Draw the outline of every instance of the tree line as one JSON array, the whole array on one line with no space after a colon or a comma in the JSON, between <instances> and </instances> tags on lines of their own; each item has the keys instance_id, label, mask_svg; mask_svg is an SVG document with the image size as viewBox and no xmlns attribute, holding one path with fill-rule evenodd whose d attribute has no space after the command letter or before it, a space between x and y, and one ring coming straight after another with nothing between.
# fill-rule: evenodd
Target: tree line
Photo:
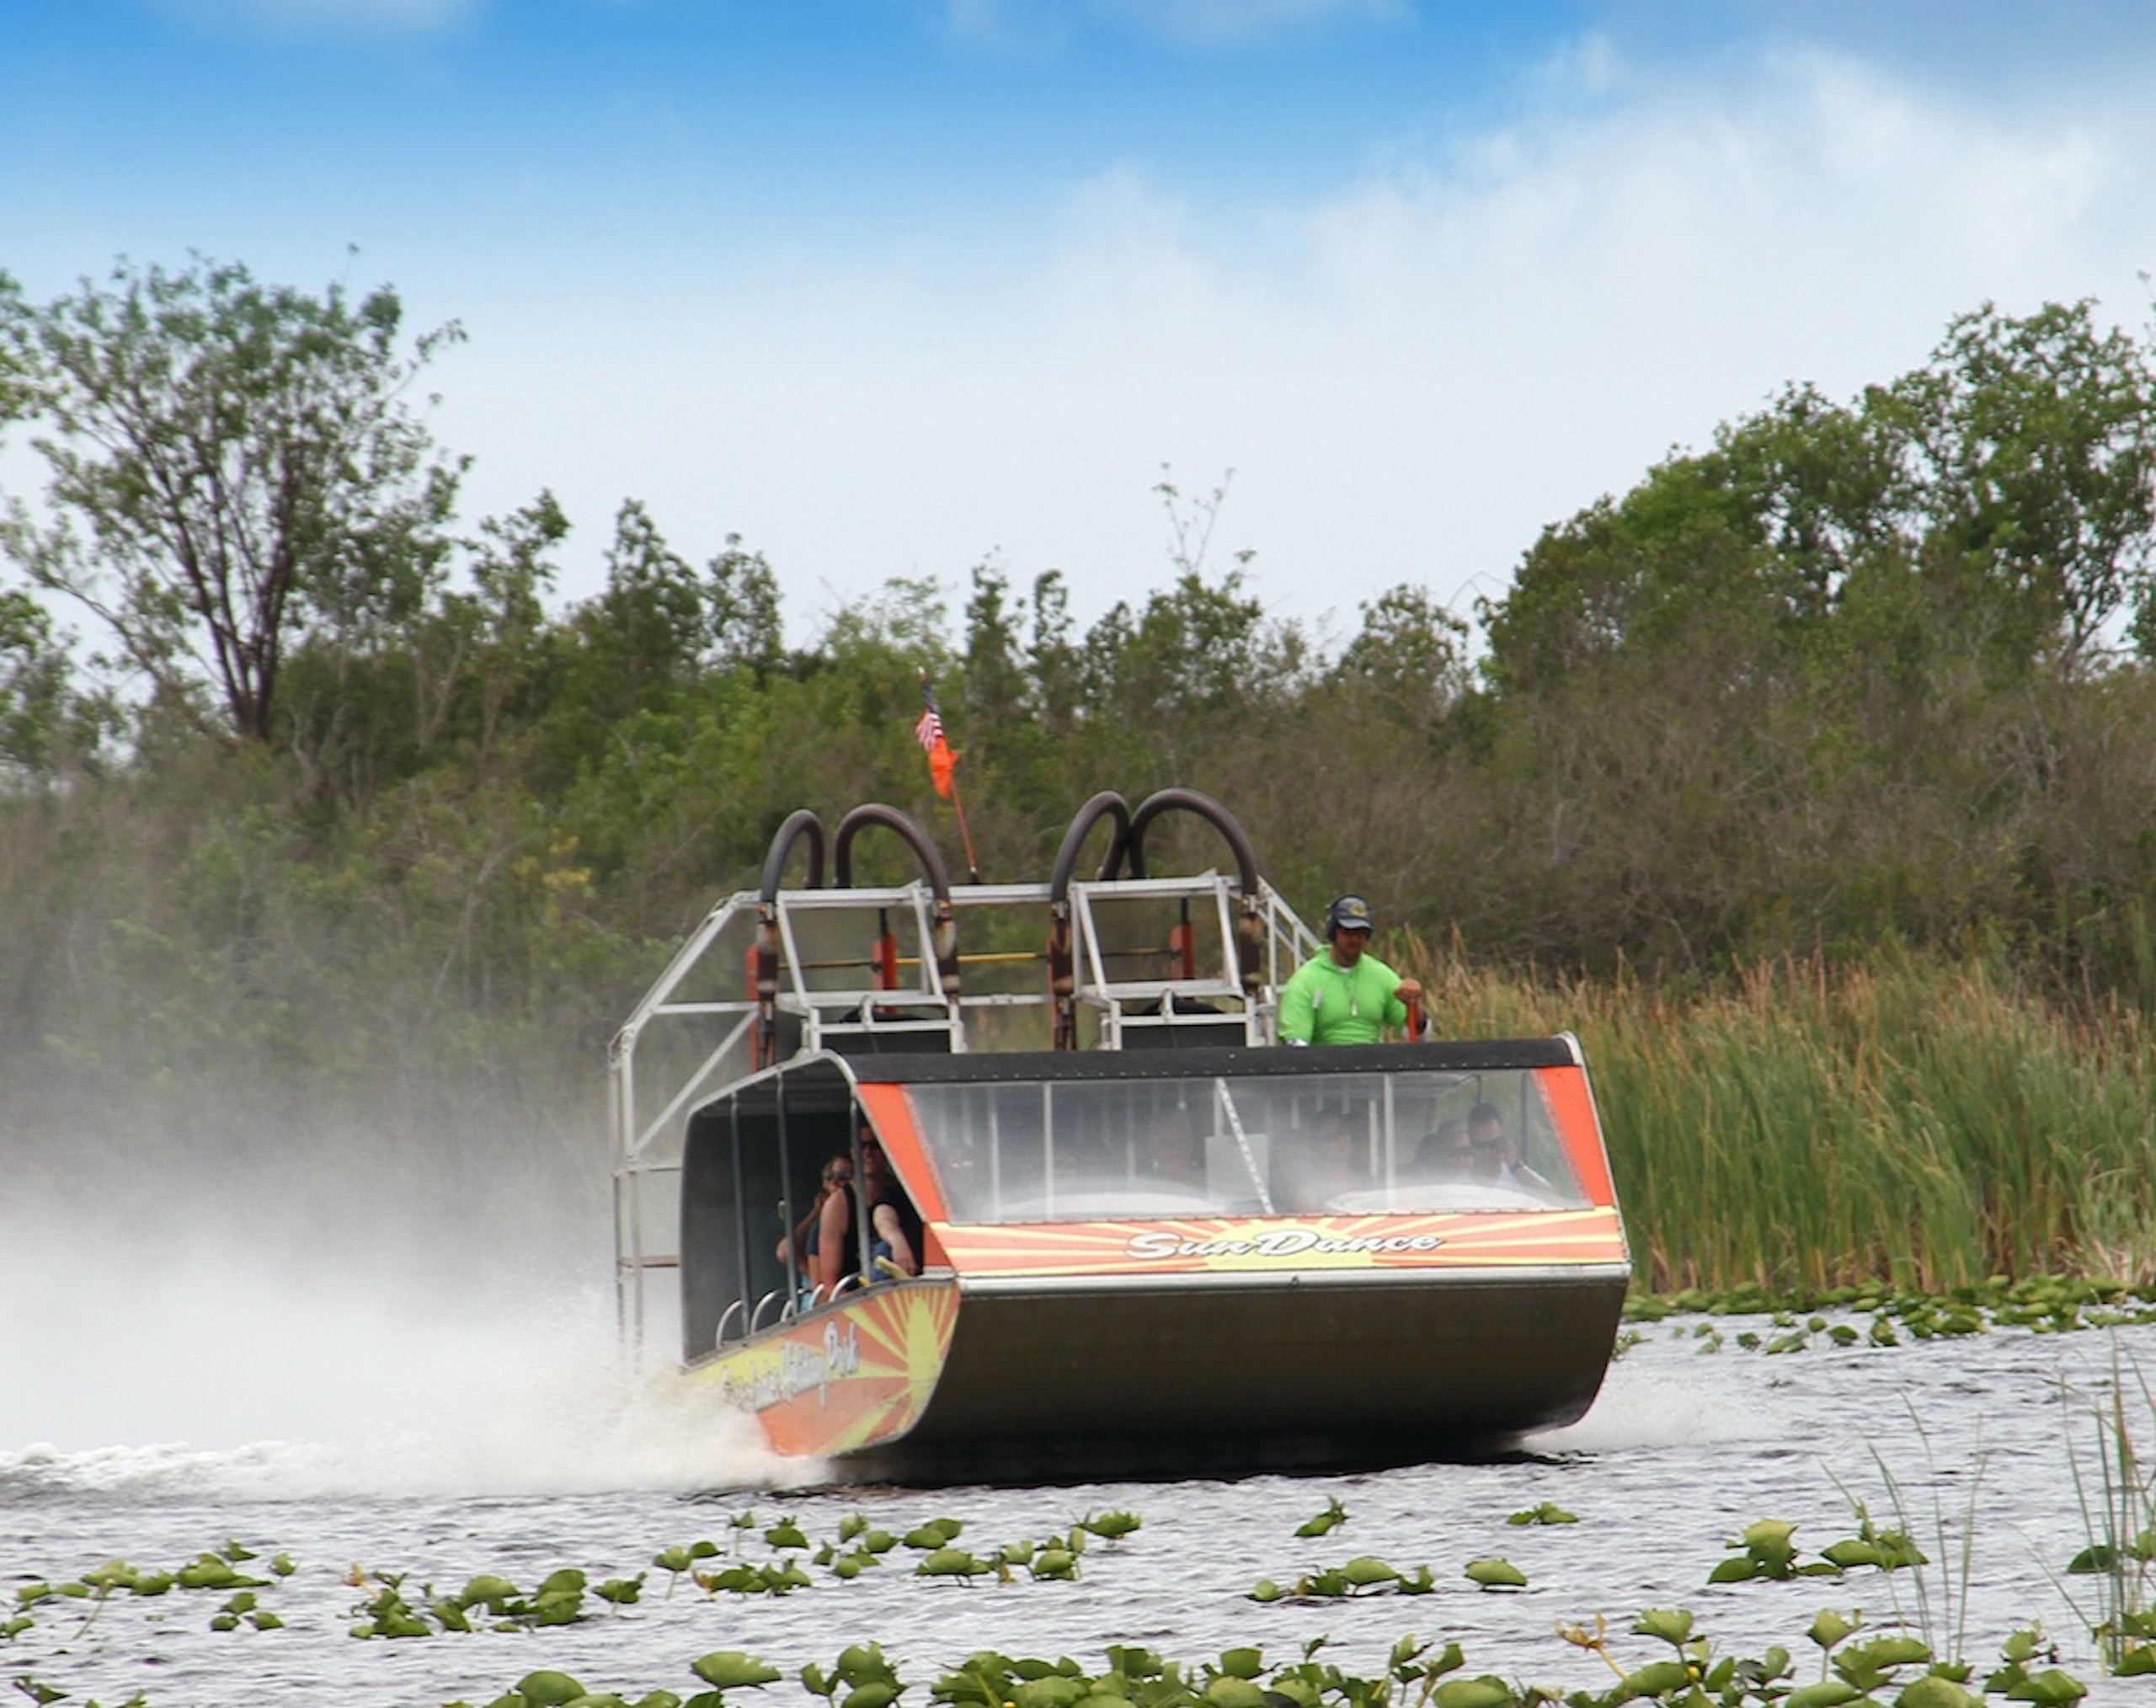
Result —
<instances>
[{"instance_id":1,"label":"tree line","mask_svg":"<svg viewBox=\"0 0 2156 1708\"><path fill-rule=\"evenodd\" d=\"M950 833L911 732L924 671L937 684L985 877L1041 875L1072 809L1094 789L1191 785L1231 805L1276 883L1310 913L1351 885L1421 941L1487 966L1687 984L1787 954L1859 958L1882 946L1996 954L2057 997L2156 1004L2156 366L2147 336L2105 325L2091 302L1960 315L1923 365L1839 401L1800 383L1540 533L1502 591L1460 613L1414 583L1364 602L1343 636L1268 614L1248 554L1218 565L1208 548L1227 489L1159 488L1168 531L1159 586L1081 626L1066 578L988 559L952 580L894 579L800 638L785 629L777 566L735 536L682 550L633 497L613 515L599 591L563 599L558 566L575 520L544 489L508 515L458 521L466 459L435 441L423 388L461 327L411 331L393 289L303 291L199 256L178 269L130 264L43 302L0 276L0 415L40 472L0 513L0 891L13 951L0 979L0 1070L209 1072L236 1058L365 1086L387 1055L496 1074L510 1056L590 1065L612 1022L712 896L748 882L784 814L883 798Z\"/></svg>"}]
</instances>

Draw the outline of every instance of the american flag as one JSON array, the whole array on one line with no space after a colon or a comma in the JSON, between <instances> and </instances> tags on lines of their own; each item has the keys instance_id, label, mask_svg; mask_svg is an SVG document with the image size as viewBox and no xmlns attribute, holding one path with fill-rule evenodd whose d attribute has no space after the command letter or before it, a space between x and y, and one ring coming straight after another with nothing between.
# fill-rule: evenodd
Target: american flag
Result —
<instances>
[{"instance_id":1,"label":"american flag","mask_svg":"<svg viewBox=\"0 0 2156 1708\"><path fill-rule=\"evenodd\" d=\"M950 749L932 689L925 673L921 681L924 709L915 726L915 735L927 755L931 778L939 796L953 799L957 756Z\"/></svg>"}]
</instances>

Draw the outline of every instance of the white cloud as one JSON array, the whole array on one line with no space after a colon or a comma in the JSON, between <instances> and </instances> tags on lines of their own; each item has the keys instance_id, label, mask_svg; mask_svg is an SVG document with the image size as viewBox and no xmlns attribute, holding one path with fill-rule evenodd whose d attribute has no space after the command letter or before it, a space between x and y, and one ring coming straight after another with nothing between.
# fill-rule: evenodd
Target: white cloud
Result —
<instances>
[{"instance_id":1,"label":"white cloud","mask_svg":"<svg viewBox=\"0 0 2156 1708\"><path fill-rule=\"evenodd\" d=\"M1951 315L1993 297L2010 312L2093 293L2126 318L2144 307L2134 270L2156 263L2156 205L2136 168L2152 141L2145 98L2021 117L1917 89L1845 58L1793 55L1688 83L1654 79L1582 49L1601 93L1587 104L1546 99L1510 123L1308 202L1227 206L1122 165L1071 189L1052 227L1019 224L990 247L886 255L759 275L757 257L622 259L671 279L606 334L589 334L591 280L568 280L563 301L526 303L521 329L466 301L477 340L446 374L446 437L483 456L476 490L495 509L553 482L581 520L593 563L614 502L637 493L685 551L703 554L739 528L788 579L797 619L895 573L963 573L998 544L1021 579L1053 563L1070 572L1081 616L1143 593L1166 574L1165 530L1150 487L1164 460L1193 488L1238 469L1218 547L1257 547L1260 589L1284 611L1344 612L1400 579L1423 580L1449 600L1497 590L1535 532L1799 378L1843 396L1922 360Z\"/></svg>"}]
</instances>

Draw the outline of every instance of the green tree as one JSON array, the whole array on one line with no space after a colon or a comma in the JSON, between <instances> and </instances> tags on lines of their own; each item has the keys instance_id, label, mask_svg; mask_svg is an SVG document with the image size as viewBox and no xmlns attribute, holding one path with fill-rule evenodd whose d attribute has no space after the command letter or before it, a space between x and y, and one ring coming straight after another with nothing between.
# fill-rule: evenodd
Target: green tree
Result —
<instances>
[{"instance_id":1,"label":"green tree","mask_svg":"<svg viewBox=\"0 0 2156 1708\"><path fill-rule=\"evenodd\" d=\"M617 512L614 538L606 553L606 587L586 611L585 632L627 705L657 685L675 682L695 668L712 638L704 590L691 564L670 547L641 500L627 499Z\"/></svg>"},{"instance_id":2,"label":"green tree","mask_svg":"<svg viewBox=\"0 0 2156 1708\"><path fill-rule=\"evenodd\" d=\"M457 668L444 673L451 682L460 675L469 681L475 702L475 746L483 759L494 749L512 707L528 690L541 665L547 621L543 600L555 584L557 569L549 555L569 533L570 524L551 491L544 492L508 517L483 520L471 558L472 592L451 595L444 602L450 626L457 637Z\"/></svg>"},{"instance_id":3,"label":"green tree","mask_svg":"<svg viewBox=\"0 0 2156 1708\"><path fill-rule=\"evenodd\" d=\"M1433 599L1427 588L1404 583L1361 605L1362 627L1344 649L1330 673L1333 682L1368 696L1386 715L1411 727L1428 728L1442 719L1470 689L1470 674L1466 656L1468 626Z\"/></svg>"},{"instance_id":4,"label":"green tree","mask_svg":"<svg viewBox=\"0 0 2156 1708\"><path fill-rule=\"evenodd\" d=\"M2098 328L2090 300L2046 306L2027 318L2005 317L1989 303L1955 320L1929 364L1874 397L1870 406L1907 428L1911 478L1924 526L1937 547L1932 563L1969 583L2002 647L2015 659L2048 658L2068 673L2086 664L2114 618L2132 606L2146 613L2152 539L2156 539L2156 377L2148 345L2124 330Z\"/></svg>"},{"instance_id":5,"label":"green tree","mask_svg":"<svg viewBox=\"0 0 2156 1708\"><path fill-rule=\"evenodd\" d=\"M762 553L745 551L739 534L728 534L723 549L707 566L706 579L712 662L723 669L748 669L760 679L782 668L786 659L779 592L776 576Z\"/></svg>"},{"instance_id":6,"label":"green tree","mask_svg":"<svg viewBox=\"0 0 2156 1708\"><path fill-rule=\"evenodd\" d=\"M1068 733L1082 702L1083 660L1080 645L1073 639L1075 625L1069 609L1068 585L1061 571L1051 568L1036 576L1032 590L1030 632L1026 649L1026 668L1032 684L1032 708L1046 729L1059 736Z\"/></svg>"},{"instance_id":7,"label":"green tree","mask_svg":"<svg viewBox=\"0 0 2156 1708\"><path fill-rule=\"evenodd\" d=\"M114 721L112 707L105 697L84 695L75 687L72 664L65 644L56 633L51 615L29 595L19 590L0 589L0 778L47 782L72 765L93 756Z\"/></svg>"},{"instance_id":8,"label":"green tree","mask_svg":"<svg viewBox=\"0 0 2156 1708\"><path fill-rule=\"evenodd\" d=\"M32 440L48 467L49 521L12 504L0 537L37 584L78 599L113 632L126 664L210 726L250 744L271 736L281 668L294 635L323 630L356 636L392 626L422 605L439 570L462 462L444 459L406 398L417 374L462 331L452 323L402 343L403 305L387 286L354 300L336 283L318 294L259 282L244 266L196 258L180 271L120 263L104 285L88 283L41 307L0 301L0 361L18 370L43 430ZM219 710L200 710L205 686Z\"/></svg>"}]
</instances>

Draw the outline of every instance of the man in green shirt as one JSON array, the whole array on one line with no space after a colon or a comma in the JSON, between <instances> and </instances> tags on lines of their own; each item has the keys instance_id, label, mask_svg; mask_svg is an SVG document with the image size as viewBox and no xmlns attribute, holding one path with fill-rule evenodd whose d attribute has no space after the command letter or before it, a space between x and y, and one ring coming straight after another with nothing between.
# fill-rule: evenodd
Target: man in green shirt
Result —
<instances>
[{"instance_id":1,"label":"man in green shirt","mask_svg":"<svg viewBox=\"0 0 2156 1708\"><path fill-rule=\"evenodd\" d=\"M1278 1031L1282 1042L1291 1044L1377 1043L1387 1026L1404 1029L1408 1021L1407 1001L1420 999L1419 982L1399 978L1388 966L1366 953L1374 921L1366 900L1348 894L1337 899L1327 910L1325 927L1330 947L1296 971L1282 990Z\"/></svg>"}]
</instances>

